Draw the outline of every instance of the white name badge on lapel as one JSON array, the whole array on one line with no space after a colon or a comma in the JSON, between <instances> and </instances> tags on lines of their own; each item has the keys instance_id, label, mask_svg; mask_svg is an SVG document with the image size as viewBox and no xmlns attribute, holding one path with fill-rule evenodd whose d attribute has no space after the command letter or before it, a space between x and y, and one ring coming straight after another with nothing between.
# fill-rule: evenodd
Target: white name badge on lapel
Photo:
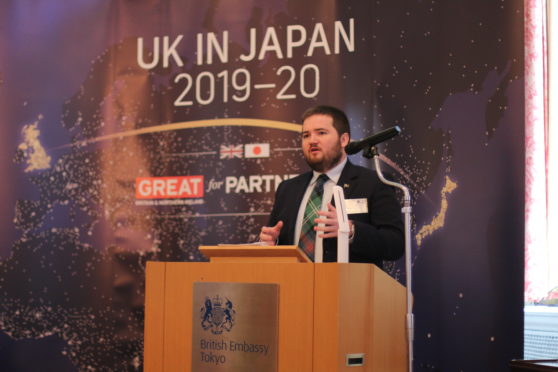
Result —
<instances>
[{"instance_id":1,"label":"white name badge on lapel","mask_svg":"<svg viewBox=\"0 0 558 372\"><path fill-rule=\"evenodd\" d=\"M367 200L366 198L363 198L359 199L346 199L345 201L347 212L347 214L355 214L368 213L368 209Z\"/></svg>"}]
</instances>

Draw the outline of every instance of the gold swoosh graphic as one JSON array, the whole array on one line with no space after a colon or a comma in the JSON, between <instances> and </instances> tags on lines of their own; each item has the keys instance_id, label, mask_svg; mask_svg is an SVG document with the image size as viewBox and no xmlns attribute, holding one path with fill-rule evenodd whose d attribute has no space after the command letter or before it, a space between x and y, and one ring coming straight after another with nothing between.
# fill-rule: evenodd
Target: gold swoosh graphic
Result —
<instances>
[{"instance_id":1,"label":"gold swoosh graphic","mask_svg":"<svg viewBox=\"0 0 558 372\"><path fill-rule=\"evenodd\" d=\"M278 121L243 118L226 118L224 119L200 120L165 124L116 133L89 139L77 142L81 145L94 143L119 138L155 133L188 129L210 127L235 126L243 126L267 128L296 132L301 133L301 125ZM68 147L72 144L68 144L60 147Z\"/></svg>"},{"instance_id":2,"label":"gold swoosh graphic","mask_svg":"<svg viewBox=\"0 0 558 372\"><path fill-rule=\"evenodd\" d=\"M432 234L437 230L441 229L445 223L445 217L447 210L448 206L447 195L454 191L457 187L457 183L453 181L446 175L446 182L441 192L441 207L439 212L433 219L430 224L423 226L417 234L416 237L417 245L420 247L423 239Z\"/></svg>"}]
</instances>

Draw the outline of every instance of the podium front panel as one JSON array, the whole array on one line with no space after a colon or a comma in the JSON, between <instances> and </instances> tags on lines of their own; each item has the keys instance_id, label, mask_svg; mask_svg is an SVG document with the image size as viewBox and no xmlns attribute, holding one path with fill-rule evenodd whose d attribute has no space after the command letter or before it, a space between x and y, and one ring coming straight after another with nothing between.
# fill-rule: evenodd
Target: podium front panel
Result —
<instances>
[{"instance_id":1,"label":"podium front panel","mask_svg":"<svg viewBox=\"0 0 558 372\"><path fill-rule=\"evenodd\" d=\"M365 264L257 263L220 263L148 262L146 288L145 341L144 367L146 372L190 372L192 365L192 328L194 316L193 287L195 282L263 283L276 284L279 289L279 323L277 368L279 372L316 372L363 371L380 372L384 371L401 372L406 370L405 303L405 288L374 265ZM347 366L347 356L363 354L362 365Z\"/></svg>"},{"instance_id":2,"label":"podium front panel","mask_svg":"<svg viewBox=\"0 0 558 372\"><path fill-rule=\"evenodd\" d=\"M164 314L165 314L162 362L164 372L177 371L189 371L192 364L192 334L193 282L275 283L279 285L279 311L278 372L307 372L312 370L313 296L313 264L274 264L264 263L256 265L252 264L186 263L166 263Z\"/></svg>"}]
</instances>

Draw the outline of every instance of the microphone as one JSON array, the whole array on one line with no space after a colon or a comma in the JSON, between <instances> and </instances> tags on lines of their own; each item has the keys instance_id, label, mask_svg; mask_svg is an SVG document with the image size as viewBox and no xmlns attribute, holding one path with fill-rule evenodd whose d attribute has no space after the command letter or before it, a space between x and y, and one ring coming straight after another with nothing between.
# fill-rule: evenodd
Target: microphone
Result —
<instances>
[{"instance_id":1,"label":"microphone","mask_svg":"<svg viewBox=\"0 0 558 372\"><path fill-rule=\"evenodd\" d=\"M345 148L345 152L349 155L355 154L364 149L364 148L368 148L385 141L399 134L402 130L397 126L395 126L390 128L383 130L363 139L357 141L353 141L348 144Z\"/></svg>"}]
</instances>

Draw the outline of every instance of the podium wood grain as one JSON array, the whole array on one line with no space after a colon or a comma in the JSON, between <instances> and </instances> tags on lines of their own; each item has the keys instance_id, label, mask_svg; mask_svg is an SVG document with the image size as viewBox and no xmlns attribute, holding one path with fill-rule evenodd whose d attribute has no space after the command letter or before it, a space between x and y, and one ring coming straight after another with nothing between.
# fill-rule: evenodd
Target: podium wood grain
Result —
<instances>
[{"instance_id":1,"label":"podium wood grain","mask_svg":"<svg viewBox=\"0 0 558 372\"><path fill-rule=\"evenodd\" d=\"M313 371L327 372L348 371L387 371L392 372L405 371L406 367L405 288L377 267L366 264L315 264L314 336L314 358ZM365 353L365 362L363 366L346 366L346 355Z\"/></svg>"},{"instance_id":2,"label":"podium wood grain","mask_svg":"<svg viewBox=\"0 0 558 372\"><path fill-rule=\"evenodd\" d=\"M146 372L159 372L190 371L192 362L192 306L193 282L223 282L274 283L279 284L279 317L278 372L383 371L397 372L406 370L405 311L405 288L375 266L366 264L256 263L234 261L227 263L205 263L149 262L147 267L144 366ZM349 367L345 366L346 354L365 353L365 365Z\"/></svg>"},{"instance_id":3,"label":"podium wood grain","mask_svg":"<svg viewBox=\"0 0 558 372\"><path fill-rule=\"evenodd\" d=\"M163 326L165 317L164 307L165 297L165 274L166 264L159 262L147 262L146 282L145 317L144 344L144 350L148 350L148 353L144 352L144 367L145 371L163 371L164 330Z\"/></svg>"},{"instance_id":4,"label":"podium wood grain","mask_svg":"<svg viewBox=\"0 0 558 372\"><path fill-rule=\"evenodd\" d=\"M275 283L279 284L279 321L280 327L278 345L278 371L308 372L312 370L312 342L313 298L311 294L313 289L313 264L276 264L264 263L255 265L248 263L231 264L227 263L148 263L148 277L153 266L166 265L166 297L164 303L153 304L147 294L146 307L164 307L165 319L163 335L156 334L159 338L159 343L164 345L164 353L152 352L146 349L145 360L146 371L189 371L191 367L192 304L192 282L226 282ZM146 313L146 337L148 337L149 319ZM162 365L164 369L148 369L148 366ZM162 361L155 360L160 354Z\"/></svg>"}]
</instances>

